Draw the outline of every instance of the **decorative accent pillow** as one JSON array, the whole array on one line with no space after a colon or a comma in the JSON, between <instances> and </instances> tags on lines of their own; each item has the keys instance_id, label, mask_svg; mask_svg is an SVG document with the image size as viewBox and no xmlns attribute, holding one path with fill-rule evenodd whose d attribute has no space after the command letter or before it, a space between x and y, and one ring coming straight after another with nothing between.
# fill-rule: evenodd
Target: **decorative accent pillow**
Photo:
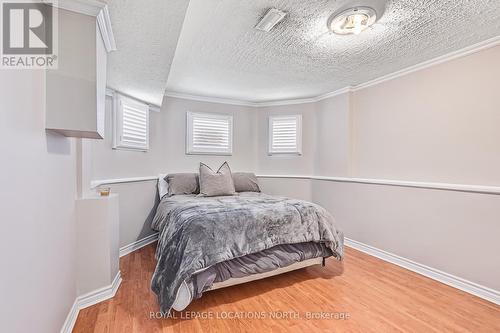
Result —
<instances>
[{"instance_id":1,"label":"decorative accent pillow","mask_svg":"<svg viewBox=\"0 0 500 333\"><path fill-rule=\"evenodd\" d=\"M235 190L237 192L261 192L256 175L254 173L236 172L232 174Z\"/></svg>"},{"instance_id":2,"label":"decorative accent pillow","mask_svg":"<svg viewBox=\"0 0 500 333\"><path fill-rule=\"evenodd\" d=\"M232 176L231 171L227 162L224 162L218 170L219 171L215 172L209 167L203 163L200 163L200 195L205 196L221 196L232 195L236 194Z\"/></svg>"},{"instance_id":3,"label":"decorative accent pillow","mask_svg":"<svg viewBox=\"0 0 500 333\"><path fill-rule=\"evenodd\" d=\"M198 174L194 173L176 173L174 174L168 174L165 178L168 184L168 196L176 195L199 194L199 179Z\"/></svg>"},{"instance_id":4,"label":"decorative accent pillow","mask_svg":"<svg viewBox=\"0 0 500 333\"><path fill-rule=\"evenodd\" d=\"M168 184L166 180L166 178L167 174L159 174L158 179L158 189L159 199L161 200L164 196L168 194Z\"/></svg>"}]
</instances>

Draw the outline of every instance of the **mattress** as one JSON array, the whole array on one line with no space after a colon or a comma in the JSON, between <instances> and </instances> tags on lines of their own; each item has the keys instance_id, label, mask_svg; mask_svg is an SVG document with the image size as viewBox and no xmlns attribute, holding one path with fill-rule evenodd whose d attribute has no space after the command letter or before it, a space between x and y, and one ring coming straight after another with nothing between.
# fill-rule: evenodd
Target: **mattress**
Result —
<instances>
[{"instance_id":1,"label":"mattress","mask_svg":"<svg viewBox=\"0 0 500 333\"><path fill-rule=\"evenodd\" d=\"M221 283L233 279L239 279L253 275L256 275L273 271L315 258L325 258L333 255L332 251L322 243L307 242L303 243L279 245L259 252L236 258L214 265L195 274L189 279L185 280L180 289L173 307L175 310L180 311L187 307L193 300L201 297L204 292L213 289L213 285L224 285Z\"/></svg>"}]
</instances>

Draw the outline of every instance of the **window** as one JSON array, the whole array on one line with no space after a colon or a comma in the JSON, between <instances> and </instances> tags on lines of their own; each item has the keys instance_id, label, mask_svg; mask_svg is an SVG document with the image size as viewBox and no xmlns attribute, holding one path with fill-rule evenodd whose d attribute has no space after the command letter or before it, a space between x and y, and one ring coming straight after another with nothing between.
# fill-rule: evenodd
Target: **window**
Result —
<instances>
[{"instance_id":1,"label":"window","mask_svg":"<svg viewBox=\"0 0 500 333\"><path fill-rule=\"evenodd\" d=\"M210 113L199 113L187 112L187 131L186 154L203 154L226 155L232 155L233 115Z\"/></svg>"},{"instance_id":2,"label":"window","mask_svg":"<svg viewBox=\"0 0 500 333\"><path fill-rule=\"evenodd\" d=\"M280 154L296 154L300 155L302 152L302 115L289 115L285 116L269 116L269 155Z\"/></svg>"},{"instance_id":3,"label":"window","mask_svg":"<svg viewBox=\"0 0 500 333\"><path fill-rule=\"evenodd\" d=\"M149 107L148 105L127 97L115 93L114 100L114 137L113 148L118 149L127 149L143 151L147 151L149 148Z\"/></svg>"}]
</instances>

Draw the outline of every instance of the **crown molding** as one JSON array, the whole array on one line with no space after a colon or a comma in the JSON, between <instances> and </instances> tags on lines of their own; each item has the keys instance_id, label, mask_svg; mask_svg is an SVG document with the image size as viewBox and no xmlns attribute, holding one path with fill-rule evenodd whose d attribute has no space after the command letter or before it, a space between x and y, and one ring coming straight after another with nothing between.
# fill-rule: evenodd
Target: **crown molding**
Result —
<instances>
[{"instance_id":1,"label":"crown molding","mask_svg":"<svg viewBox=\"0 0 500 333\"><path fill-rule=\"evenodd\" d=\"M155 112L159 112L161 111L161 107L157 105L153 104L126 94L114 89L110 88L111 87L106 87L106 96L109 97L113 98L115 94L118 94L132 99L137 101L141 103L147 104L149 106L149 110Z\"/></svg>"},{"instance_id":2,"label":"crown molding","mask_svg":"<svg viewBox=\"0 0 500 333\"><path fill-rule=\"evenodd\" d=\"M95 0L60 0L53 2L53 3L49 0L44 0L44 2L52 3L54 7L74 12L91 16L97 17L103 8L107 6L107 4L103 2Z\"/></svg>"},{"instance_id":3,"label":"crown molding","mask_svg":"<svg viewBox=\"0 0 500 333\"><path fill-rule=\"evenodd\" d=\"M354 86L349 86L324 94L317 96L319 97L314 98L314 101L317 102L336 96L352 92L354 91Z\"/></svg>"},{"instance_id":4,"label":"crown molding","mask_svg":"<svg viewBox=\"0 0 500 333\"><path fill-rule=\"evenodd\" d=\"M300 104L313 103L346 93L354 92L406 75L437 65L463 57L467 56L480 51L500 45L500 35L486 40L461 49L406 68L380 77L354 86L349 86L327 93L313 97L297 99L287 99L271 101L256 102L241 100L195 95L170 91L165 92L165 96L170 97L196 101L244 106L255 107L260 107L279 106Z\"/></svg>"},{"instance_id":5,"label":"crown molding","mask_svg":"<svg viewBox=\"0 0 500 333\"><path fill-rule=\"evenodd\" d=\"M353 91L357 91L391 80L440 64L460 58L500 45L500 35L495 37L494 37L450 53L429 60L403 69L380 77L357 85L353 87Z\"/></svg>"},{"instance_id":6,"label":"crown molding","mask_svg":"<svg viewBox=\"0 0 500 333\"><path fill-rule=\"evenodd\" d=\"M234 99L215 97L206 96L189 94L171 91L167 91L163 96L174 98L184 99L194 101L214 103L234 105L254 107L259 106L259 102L254 102Z\"/></svg>"},{"instance_id":7,"label":"crown molding","mask_svg":"<svg viewBox=\"0 0 500 333\"><path fill-rule=\"evenodd\" d=\"M117 50L116 44L109 14L108 6L106 4L102 9L97 16L97 22L106 50L108 53Z\"/></svg>"},{"instance_id":8,"label":"crown molding","mask_svg":"<svg viewBox=\"0 0 500 333\"><path fill-rule=\"evenodd\" d=\"M96 17L99 30L104 43L105 48L108 53L117 50L107 4L103 2L94 0L60 0L53 2L50 0L43 0L46 2L57 8L66 10L85 15Z\"/></svg>"},{"instance_id":9,"label":"crown molding","mask_svg":"<svg viewBox=\"0 0 500 333\"><path fill-rule=\"evenodd\" d=\"M272 101L256 102L233 99L224 98L220 97L214 97L188 94L170 91L165 92L165 96L168 97L177 98L195 101L207 102L242 106L257 107L261 107L278 106L302 104L313 103L335 96L353 91L352 87L349 86L338 90L314 97L308 98L291 99L279 100Z\"/></svg>"}]
</instances>

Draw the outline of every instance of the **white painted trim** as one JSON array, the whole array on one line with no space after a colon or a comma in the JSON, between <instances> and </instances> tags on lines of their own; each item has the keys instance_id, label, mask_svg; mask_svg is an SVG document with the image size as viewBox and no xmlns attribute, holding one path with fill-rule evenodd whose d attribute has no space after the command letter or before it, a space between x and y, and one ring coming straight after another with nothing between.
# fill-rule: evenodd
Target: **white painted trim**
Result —
<instances>
[{"instance_id":1,"label":"white painted trim","mask_svg":"<svg viewBox=\"0 0 500 333\"><path fill-rule=\"evenodd\" d=\"M319 95L319 96L315 98L315 102L320 102L318 101L324 100L329 98L347 93L354 91L354 87L352 86L348 86L325 94Z\"/></svg>"},{"instance_id":2,"label":"white painted trim","mask_svg":"<svg viewBox=\"0 0 500 333\"><path fill-rule=\"evenodd\" d=\"M171 91L166 91L165 96L190 100L215 103L257 107L279 106L310 103L314 103L329 98L346 93L358 91L402 76L440 64L470 55L483 50L500 45L500 35L492 38L429 60L380 77L354 86L349 86L327 93L307 98L277 100L271 101L264 101L260 102L230 99L221 97L213 97L194 95Z\"/></svg>"},{"instance_id":3,"label":"white painted trim","mask_svg":"<svg viewBox=\"0 0 500 333\"><path fill-rule=\"evenodd\" d=\"M423 182L396 180L378 179L351 178L339 177L315 176L293 175L258 175L259 178L293 178L317 180L325 181L342 182L366 184L376 185L393 186L439 190L466 192L499 195L500 193L500 187L495 186L472 185L445 183Z\"/></svg>"},{"instance_id":4,"label":"white painted trim","mask_svg":"<svg viewBox=\"0 0 500 333\"><path fill-rule=\"evenodd\" d=\"M114 297L122 281L121 274L120 270L118 272L111 284L111 285L104 287L88 293L77 298L78 306L79 310L80 310L98 303Z\"/></svg>"},{"instance_id":5,"label":"white painted trim","mask_svg":"<svg viewBox=\"0 0 500 333\"><path fill-rule=\"evenodd\" d=\"M460 58L470 55L474 53L500 45L500 35L486 40L447 54L432 59L406 68L395 72L369 81L355 86L352 91L357 91L385 82L397 78L437 65Z\"/></svg>"},{"instance_id":6,"label":"white painted trim","mask_svg":"<svg viewBox=\"0 0 500 333\"><path fill-rule=\"evenodd\" d=\"M91 16L97 17L103 8L107 6L107 4L103 2L95 0L59 0L55 2L54 1L53 5L58 8L78 13ZM44 2L52 3L50 0L44 0Z\"/></svg>"},{"instance_id":7,"label":"white painted trim","mask_svg":"<svg viewBox=\"0 0 500 333\"><path fill-rule=\"evenodd\" d=\"M76 298L70 310L62 327L60 331L62 333L71 333L73 329L77 319L79 311L77 299Z\"/></svg>"},{"instance_id":8,"label":"white painted trim","mask_svg":"<svg viewBox=\"0 0 500 333\"><path fill-rule=\"evenodd\" d=\"M253 102L226 98L213 97L196 95L182 93L178 92L168 91L165 94L166 97L170 97L195 101L224 104L243 106L247 106L251 107L258 106L258 103Z\"/></svg>"},{"instance_id":9,"label":"white painted trim","mask_svg":"<svg viewBox=\"0 0 500 333\"><path fill-rule=\"evenodd\" d=\"M119 271L110 285L96 290L76 298L69 312L61 329L60 333L71 333L75 324L80 310L90 306L114 297L122 281L121 272ZM152 243L158 239L158 232L126 246L120 248L120 257L130 253Z\"/></svg>"},{"instance_id":10,"label":"white painted trim","mask_svg":"<svg viewBox=\"0 0 500 333\"><path fill-rule=\"evenodd\" d=\"M458 289L494 303L500 306L500 291L495 290L444 272L413 261L360 242L345 237L345 245L383 260L412 271Z\"/></svg>"},{"instance_id":11,"label":"white painted trim","mask_svg":"<svg viewBox=\"0 0 500 333\"><path fill-rule=\"evenodd\" d=\"M422 182L397 180L377 179L351 178L305 175L257 175L258 178L275 178L298 179L320 180L324 181L341 182L367 184L376 185L393 186L439 190L466 192L495 195L500 195L500 186L471 185L446 183ZM91 182L91 188L95 188L100 185L106 185L122 183L129 183L158 180L158 176L150 176L146 177L125 178L117 179L113 179L95 180Z\"/></svg>"},{"instance_id":12,"label":"white painted trim","mask_svg":"<svg viewBox=\"0 0 500 333\"><path fill-rule=\"evenodd\" d=\"M158 106L149 104L151 105L149 105L149 109L151 112L155 112L157 113L161 112L161 108Z\"/></svg>"},{"instance_id":13,"label":"white painted trim","mask_svg":"<svg viewBox=\"0 0 500 333\"><path fill-rule=\"evenodd\" d=\"M306 179L311 180L313 176L309 175L256 175L258 179L259 178L278 178L295 179Z\"/></svg>"},{"instance_id":14,"label":"white painted trim","mask_svg":"<svg viewBox=\"0 0 500 333\"><path fill-rule=\"evenodd\" d=\"M54 7L86 15L92 16L97 18L97 24L102 38L107 52L116 51L116 44L113 32L107 4L103 2L94 0L60 0L53 2L50 0L43 0L44 2L51 3Z\"/></svg>"},{"instance_id":15,"label":"white painted trim","mask_svg":"<svg viewBox=\"0 0 500 333\"><path fill-rule=\"evenodd\" d=\"M109 179L97 180L91 181L91 189L93 189L101 185L107 185L125 183L143 182L148 181L156 181L158 180L158 176L148 176L146 177L133 177L127 178L113 179Z\"/></svg>"},{"instance_id":16,"label":"white painted trim","mask_svg":"<svg viewBox=\"0 0 500 333\"><path fill-rule=\"evenodd\" d=\"M98 25L107 53L117 50L115 39L111 24L111 20L109 14L108 6L106 4L102 9L97 16L97 21Z\"/></svg>"},{"instance_id":17,"label":"white painted trim","mask_svg":"<svg viewBox=\"0 0 500 333\"><path fill-rule=\"evenodd\" d=\"M442 190L466 192L489 194L493 194L497 195L500 194L500 187L493 186L473 185L461 184L445 183L423 182L397 180L375 179L332 177L314 176L310 179L317 180L357 183L379 185L394 186L418 188L438 190Z\"/></svg>"},{"instance_id":18,"label":"white painted trim","mask_svg":"<svg viewBox=\"0 0 500 333\"><path fill-rule=\"evenodd\" d=\"M158 233L155 233L144 238L127 245L120 248L119 252L119 256L122 257L135 251L152 243L158 240Z\"/></svg>"},{"instance_id":19,"label":"white painted trim","mask_svg":"<svg viewBox=\"0 0 500 333\"><path fill-rule=\"evenodd\" d=\"M61 333L71 333L76 322L78 315L79 311L85 308L90 306L101 302L114 297L122 281L121 274L119 270L114 279L110 285L77 297L65 321L61 330Z\"/></svg>"},{"instance_id":20,"label":"white painted trim","mask_svg":"<svg viewBox=\"0 0 500 333\"><path fill-rule=\"evenodd\" d=\"M165 92L165 96L175 98L184 99L188 100L233 105L253 107L263 107L278 106L302 104L313 103L320 101L324 99L347 93L352 91L352 87L347 87L335 91L314 97L308 98L303 98L284 100L280 100L264 102L256 102L216 97L203 96L199 95L194 95L170 91Z\"/></svg>"},{"instance_id":21,"label":"white painted trim","mask_svg":"<svg viewBox=\"0 0 500 333\"><path fill-rule=\"evenodd\" d=\"M149 111L156 112L160 112L161 110L161 106L149 103L143 100L134 97L114 89L109 87L106 87L106 96L109 97L113 98L116 94L121 95L126 97L148 105L149 107Z\"/></svg>"},{"instance_id":22,"label":"white painted trim","mask_svg":"<svg viewBox=\"0 0 500 333\"><path fill-rule=\"evenodd\" d=\"M109 97L113 98L114 96L115 90L112 89L108 87L106 87L106 96Z\"/></svg>"}]
</instances>

